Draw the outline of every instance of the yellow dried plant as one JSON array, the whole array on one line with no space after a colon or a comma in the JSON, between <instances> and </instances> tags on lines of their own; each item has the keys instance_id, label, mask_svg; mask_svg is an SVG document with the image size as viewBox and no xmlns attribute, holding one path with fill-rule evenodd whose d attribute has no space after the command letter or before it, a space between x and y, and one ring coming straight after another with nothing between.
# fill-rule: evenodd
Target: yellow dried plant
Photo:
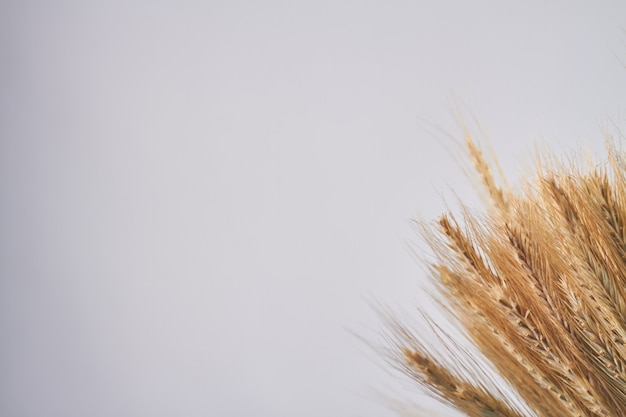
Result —
<instances>
[{"instance_id":1,"label":"yellow dried plant","mask_svg":"<svg viewBox=\"0 0 626 417\"><path fill-rule=\"evenodd\" d=\"M620 152L608 141L606 164L584 168L544 159L537 162L537 177L529 178L516 190L498 184L481 150L468 135L466 141L467 151L491 202L486 212L476 215L466 210L460 218L444 213L432 227L425 229L425 236L436 257L429 267L446 309L460 322L465 332L498 373L525 403L521 408L482 372L478 361L456 367L446 364L427 344L427 340L396 320L391 320L391 358L395 365L438 399L473 417L535 415L539 417L584 416L626 417L626 165ZM444 338L449 350L454 351L454 341Z\"/></svg>"}]
</instances>

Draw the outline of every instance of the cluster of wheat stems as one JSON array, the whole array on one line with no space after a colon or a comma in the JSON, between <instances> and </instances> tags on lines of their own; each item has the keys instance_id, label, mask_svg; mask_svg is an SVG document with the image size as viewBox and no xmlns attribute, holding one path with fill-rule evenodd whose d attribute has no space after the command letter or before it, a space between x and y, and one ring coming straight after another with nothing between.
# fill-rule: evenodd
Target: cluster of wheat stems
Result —
<instances>
[{"instance_id":1,"label":"cluster of wheat stems","mask_svg":"<svg viewBox=\"0 0 626 417\"><path fill-rule=\"evenodd\" d=\"M520 416L530 414L538 416L626 416L626 166L623 156L610 142L607 146L608 159L605 164L582 167L549 159L538 161L537 175L515 190L498 184L480 149L468 138L467 149L491 202L489 209L479 215L465 214L458 220L450 214L442 215L427 237L436 257L430 268L446 306L460 322L469 337L526 404L526 409L519 407L481 374L480 366L451 367L427 346L426 340L396 321L392 323L392 358L397 366L434 396L470 416Z\"/></svg>"}]
</instances>

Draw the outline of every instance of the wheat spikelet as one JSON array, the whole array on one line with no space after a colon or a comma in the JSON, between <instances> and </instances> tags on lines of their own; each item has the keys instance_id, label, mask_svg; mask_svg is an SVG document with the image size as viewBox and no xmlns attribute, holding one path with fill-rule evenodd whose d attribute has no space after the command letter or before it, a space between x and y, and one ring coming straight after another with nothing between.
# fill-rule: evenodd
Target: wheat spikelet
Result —
<instances>
[{"instance_id":1,"label":"wheat spikelet","mask_svg":"<svg viewBox=\"0 0 626 417\"><path fill-rule=\"evenodd\" d=\"M498 185L480 149L468 134L466 141L468 154L491 201L490 208L480 217L464 209L462 223L449 214L441 216L435 228L426 229L424 235L437 258L430 266L431 274L443 298L441 302L460 322L473 342L536 416L585 416L610 417L626 415L626 164L612 143L607 145L610 171L597 166L586 171L576 167L538 161L538 179L526 183L516 192ZM471 416L525 416L502 391L471 382L485 376L476 362L456 373L437 359L418 337L413 336L404 325L393 322L396 348L392 357L403 371L437 397Z\"/></svg>"},{"instance_id":2,"label":"wheat spikelet","mask_svg":"<svg viewBox=\"0 0 626 417\"><path fill-rule=\"evenodd\" d=\"M496 415L506 417L522 417L519 413L509 407L501 400L495 397L487 391L468 382L459 379L444 367L419 352L404 349L404 361L406 365L406 371L419 381L427 384L438 392L443 394L444 398L471 417L478 417L488 415Z\"/></svg>"}]
</instances>

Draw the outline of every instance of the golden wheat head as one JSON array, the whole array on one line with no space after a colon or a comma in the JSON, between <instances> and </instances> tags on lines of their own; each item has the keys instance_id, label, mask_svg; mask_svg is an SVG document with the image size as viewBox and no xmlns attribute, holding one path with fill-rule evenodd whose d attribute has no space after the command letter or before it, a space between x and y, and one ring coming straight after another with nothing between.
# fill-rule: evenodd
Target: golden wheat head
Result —
<instances>
[{"instance_id":1,"label":"golden wheat head","mask_svg":"<svg viewBox=\"0 0 626 417\"><path fill-rule=\"evenodd\" d=\"M399 368L434 396L472 417L535 415L541 417L580 416L626 416L626 167L619 152L609 144L607 164L586 169L545 161L538 161L538 174L515 191L498 185L480 149L467 137L467 151L491 201L489 209L477 216L465 211L461 219L445 213L425 235L437 258L429 267L447 308L453 313L476 346L525 403L526 409L516 405L481 373L479 366L452 367L443 363L425 341L396 320L390 324L393 345L391 358Z\"/></svg>"}]
</instances>

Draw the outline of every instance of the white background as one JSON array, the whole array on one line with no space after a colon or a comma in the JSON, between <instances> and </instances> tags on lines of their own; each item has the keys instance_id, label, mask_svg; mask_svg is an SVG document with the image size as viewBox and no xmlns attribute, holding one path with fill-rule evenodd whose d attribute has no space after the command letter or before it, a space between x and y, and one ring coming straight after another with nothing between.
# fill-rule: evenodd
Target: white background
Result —
<instances>
[{"instance_id":1,"label":"white background","mask_svg":"<svg viewBox=\"0 0 626 417\"><path fill-rule=\"evenodd\" d=\"M468 118L476 115L513 185L532 165L533 140L550 144L557 153L569 156L580 146L602 151L601 125L623 121L626 86L626 2L617 1L310 1L106 2L1 2L0 7L0 414L4 416L392 416L373 392L400 395L402 384L384 371L382 363L352 332L376 341L380 322L367 301L373 299L407 311L426 300L420 289L426 274L405 249L407 240L418 240L407 221L413 216L429 221L454 203L453 189L473 207L478 203L460 166L462 134L453 116L456 97Z\"/></svg>"}]
</instances>

